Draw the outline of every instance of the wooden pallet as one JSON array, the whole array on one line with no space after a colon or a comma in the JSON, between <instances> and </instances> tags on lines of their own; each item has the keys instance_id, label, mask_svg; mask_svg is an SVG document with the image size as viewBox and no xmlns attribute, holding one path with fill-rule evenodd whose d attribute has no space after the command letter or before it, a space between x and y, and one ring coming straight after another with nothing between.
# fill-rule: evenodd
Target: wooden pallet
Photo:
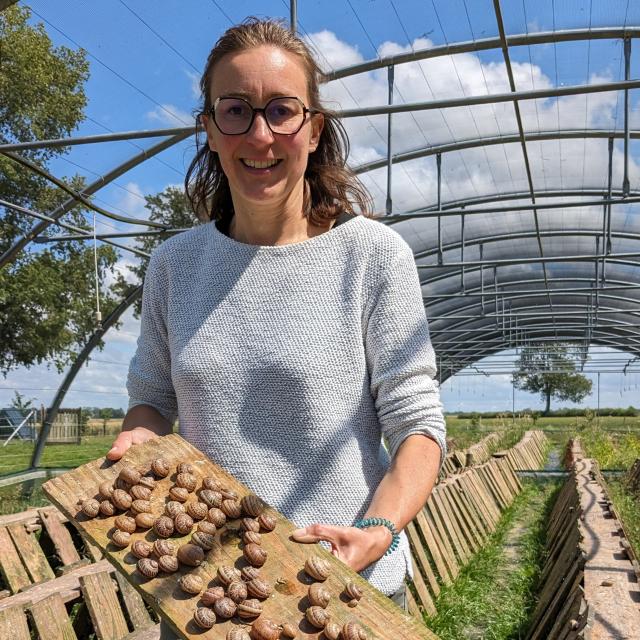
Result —
<instances>
[{"instance_id":1,"label":"wooden pallet","mask_svg":"<svg viewBox=\"0 0 640 640\"><path fill-rule=\"evenodd\" d=\"M113 527L113 517L88 519L79 512L78 500L95 496L99 485L103 480L115 480L122 466L129 465L148 470L153 459L162 456L174 470L179 462L191 462L198 477L213 476L242 496L250 493L247 488L212 462L178 435L172 434L131 448L120 462L112 464L102 458L49 481L43 485L44 492L88 538L104 552L105 556L171 627L182 638L223 639L231 627L238 624L238 619L216 623L212 629L204 632L196 627L192 619L200 596L189 596L180 590L177 581L188 570L182 567L177 573L147 580L136 571L135 559L128 549L118 549L110 542L109 532ZM290 621L298 626L300 639L317 638L321 634L306 622L303 613L309 581L303 570L306 559L315 554L325 557L332 567L332 573L325 583L334 595L328 607L333 619L340 624L355 619L367 630L371 638L421 638L432 640L436 638L422 623L401 611L390 600L318 545L301 545L290 540L290 533L296 527L277 512L272 511L278 520L275 531L263 536L263 546L270 557L261 572L276 588L273 595L265 601L263 616L278 622ZM191 571L202 577L206 585L215 584L216 569L222 564L240 566L244 563L237 527L233 521L216 534L216 546L208 553L204 563ZM351 609L340 595L348 581L356 581L365 593L357 609ZM158 481L152 496L155 512L160 513L173 480L169 477ZM134 533L131 539L155 539L153 532ZM177 544L189 541L186 536L174 539Z\"/></svg>"}]
</instances>

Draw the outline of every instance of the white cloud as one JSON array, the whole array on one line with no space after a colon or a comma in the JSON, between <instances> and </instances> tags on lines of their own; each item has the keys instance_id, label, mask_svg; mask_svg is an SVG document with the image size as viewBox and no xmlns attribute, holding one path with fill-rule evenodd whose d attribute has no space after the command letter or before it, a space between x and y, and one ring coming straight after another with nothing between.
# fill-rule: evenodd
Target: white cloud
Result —
<instances>
[{"instance_id":1,"label":"white cloud","mask_svg":"<svg viewBox=\"0 0 640 640\"><path fill-rule=\"evenodd\" d=\"M201 96L200 83L200 75L188 70L184 70L189 80L192 98L195 100L200 100ZM173 109L170 110L173 111Z\"/></svg>"},{"instance_id":2,"label":"white cloud","mask_svg":"<svg viewBox=\"0 0 640 640\"><path fill-rule=\"evenodd\" d=\"M159 106L153 110L146 113L147 119L153 122L171 127L186 126L191 126L194 122L194 116L174 105L166 103Z\"/></svg>"}]
</instances>

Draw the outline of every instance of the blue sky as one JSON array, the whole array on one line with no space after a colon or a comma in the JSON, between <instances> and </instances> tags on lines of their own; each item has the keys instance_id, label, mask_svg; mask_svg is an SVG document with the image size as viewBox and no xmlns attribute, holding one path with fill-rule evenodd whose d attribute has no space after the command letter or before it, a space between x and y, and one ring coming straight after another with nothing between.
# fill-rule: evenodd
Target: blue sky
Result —
<instances>
[{"instance_id":1,"label":"blue sky","mask_svg":"<svg viewBox=\"0 0 640 640\"><path fill-rule=\"evenodd\" d=\"M210 47L225 28L249 15L289 17L285 0L162 0L155 2L132 0L70 0L54 3L36 0L20 4L34 9L33 23L45 20L45 29L55 44L87 49L92 74L85 88L89 101L78 135L157 128L191 123L198 104L197 81ZM299 1L298 12L300 31L318 51L322 68L334 68L391 53L460 41L495 37L498 33L491 0L436 0L432 1L382 0ZM620 41L606 40L511 49L518 89L571 85L596 80L619 80L623 71ZM496 50L434 61L422 67L420 76L408 64L405 71L397 71L397 102L507 90L502 54ZM556 29L640 24L640 3L619 0L610 2L583 0L511 0L501 2L507 34ZM125 406L124 381L138 331L138 323L128 314L120 331L109 334L106 347L78 376L65 405ZM195 147L191 138L134 169L97 194L97 203L119 213L146 218L143 195L157 193L170 184L180 184ZM397 150L414 146L419 135L428 143L470 137L495 127L503 133L514 128L512 112L485 107L472 111L423 114L412 120L408 115L393 122ZM529 102L522 112L527 127L545 129L576 122L581 126L622 127L620 95L596 94L589 98ZM444 197L507 188L518 181L517 167L511 166L508 149L497 148L481 155L459 154L446 163ZM511 408L511 387L508 377L474 378L459 376L443 385L443 400L447 410L497 410ZM76 147L50 166L58 177L80 172L90 181L154 142L147 140ZM559 175L564 182L602 182L601 152L589 154L581 141L577 150L582 166L554 165L556 153L541 145L532 167L537 184ZM386 74L385 70L327 85L323 97L337 108L374 105L386 101ZM394 178L394 204L399 212L435 198L433 161L421 161L397 169ZM0 405L7 404L16 389L44 404L51 400L61 376L41 366L10 373L0 384ZM384 117L348 121L353 164L385 155ZM638 404L636 383L612 373L601 375L601 406ZM365 181L381 209L384 197L384 172L374 172ZM515 406L540 406L538 399L518 391ZM119 223L100 221L99 230L124 229ZM631 169L633 187L640 181L640 173L633 158ZM631 77L638 77L640 55L634 57ZM131 257L124 255L117 268L124 272ZM632 92L632 104L637 111L637 92ZM595 407L595 396L584 402ZM620 179L618 162L613 177Z\"/></svg>"}]
</instances>

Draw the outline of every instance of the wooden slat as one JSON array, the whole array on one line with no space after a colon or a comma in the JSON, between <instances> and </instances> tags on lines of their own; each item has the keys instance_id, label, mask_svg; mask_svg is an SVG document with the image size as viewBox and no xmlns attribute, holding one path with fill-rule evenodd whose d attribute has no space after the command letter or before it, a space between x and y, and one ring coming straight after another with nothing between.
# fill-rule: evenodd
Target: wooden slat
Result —
<instances>
[{"instance_id":1,"label":"wooden slat","mask_svg":"<svg viewBox=\"0 0 640 640\"><path fill-rule=\"evenodd\" d=\"M61 522L59 516L59 512L48 509L41 509L38 513L42 523L55 546L56 552L60 560L63 565L71 565L81 560L79 553L76 549L70 534L66 527Z\"/></svg>"},{"instance_id":2,"label":"wooden slat","mask_svg":"<svg viewBox=\"0 0 640 640\"><path fill-rule=\"evenodd\" d=\"M129 633L126 621L122 612L114 584L108 571L95 574L91 574L80 577L80 585L84 596L84 600L88 608L98 640L118 640Z\"/></svg>"},{"instance_id":3,"label":"wooden slat","mask_svg":"<svg viewBox=\"0 0 640 640\"><path fill-rule=\"evenodd\" d=\"M33 582L37 583L55 578L55 575L34 535L27 533L23 524L11 524L7 528L25 566Z\"/></svg>"},{"instance_id":4,"label":"wooden slat","mask_svg":"<svg viewBox=\"0 0 640 640\"><path fill-rule=\"evenodd\" d=\"M137 630L125 636L122 640L160 640L161 634L160 624L154 624L154 625L145 629Z\"/></svg>"},{"instance_id":5,"label":"wooden slat","mask_svg":"<svg viewBox=\"0 0 640 640\"><path fill-rule=\"evenodd\" d=\"M421 510L416 516L415 520L418 527L423 536L438 571L441 581L446 585L452 584L452 576L446 563L443 558L443 553L437 540L437 537L431 527L425 515L424 510Z\"/></svg>"},{"instance_id":6,"label":"wooden slat","mask_svg":"<svg viewBox=\"0 0 640 640\"><path fill-rule=\"evenodd\" d=\"M430 615L436 615L436 608L429 592L420 573L415 565L415 563L412 559L414 576L413 579L413 583L421 603L425 611Z\"/></svg>"},{"instance_id":7,"label":"wooden slat","mask_svg":"<svg viewBox=\"0 0 640 640\"><path fill-rule=\"evenodd\" d=\"M440 587L434 574L422 543L414 523L409 523L405 528L408 537L412 548L412 554L418 565L423 575L425 575L429 584L432 594L436 597L439 595Z\"/></svg>"},{"instance_id":8,"label":"wooden slat","mask_svg":"<svg viewBox=\"0 0 640 640\"><path fill-rule=\"evenodd\" d=\"M142 629L148 627L153 624L142 598L138 593L126 580L121 574L116 572L116 579L122 595L122 600L124 601L127 612L134 629Z\"/></svg>"},{"instance_id":9,"label":"wooden slat","mask_svg":"<svg viewBox=\"0 0 640 640\"><path fill-rule=\"evenodd\" d=\"M12 592L16 593L21 589L32 583L29 576L19 556L9 533L5 528L0 528L0 569L7 585Z\"/></svg>"},{"instance_id":10,"label":"wooden slat","mask_svg":"<svg viewBox=\"0 0 640 640\"><path fill-rule=\"evenodd\" d=\"M431 501L428 501L423 510L425 517L430 524L440 544L443 551L443 558L449 569L454 580L459 572L459 566L456 560L456 557L447 534L447 531L440 518L437 511Z\"/></svg>"},{"instance_id":11,"label":"wooden slat","mask_svg":"<svg viewBox=\"0 0 640 640\"><path fill-rule=\"evenodd\" d=\"M0 611L0 638L8 640L30 640L31 637L25 613L21 606L14 606Z\"/></svg>"},{"instance_id":12,"label":"wooden slat","mask_svg":"<svg viewBox=\"0 0 640 640\"><path fill-rule=\"evenodd\" d=\"M72 624L69 618L64 604L59 594L54 594L32 605L30 609L38 635L41 640L77 640Z\"/></svg>"}]
</instances>

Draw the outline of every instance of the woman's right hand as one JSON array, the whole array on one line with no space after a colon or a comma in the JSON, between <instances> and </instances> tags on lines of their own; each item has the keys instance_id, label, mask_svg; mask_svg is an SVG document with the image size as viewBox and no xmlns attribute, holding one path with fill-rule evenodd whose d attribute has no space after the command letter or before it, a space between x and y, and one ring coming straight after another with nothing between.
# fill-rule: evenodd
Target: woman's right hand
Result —
<instances>
[{"instance_id":1,"label":"woman's right hand","mask_svg":"<svg viewBox=\"0 0 640 640\"><path fill-rule=\"evenodd\" d=\"M129 448L134 445L141 444L151 439L159 437L159 435L153 431L144 427L136 427L130 430L121 432L113 443L112 448L106 453L106 458L112 461L116 461L120 459Z\"/></svg>"}]
</instances>

